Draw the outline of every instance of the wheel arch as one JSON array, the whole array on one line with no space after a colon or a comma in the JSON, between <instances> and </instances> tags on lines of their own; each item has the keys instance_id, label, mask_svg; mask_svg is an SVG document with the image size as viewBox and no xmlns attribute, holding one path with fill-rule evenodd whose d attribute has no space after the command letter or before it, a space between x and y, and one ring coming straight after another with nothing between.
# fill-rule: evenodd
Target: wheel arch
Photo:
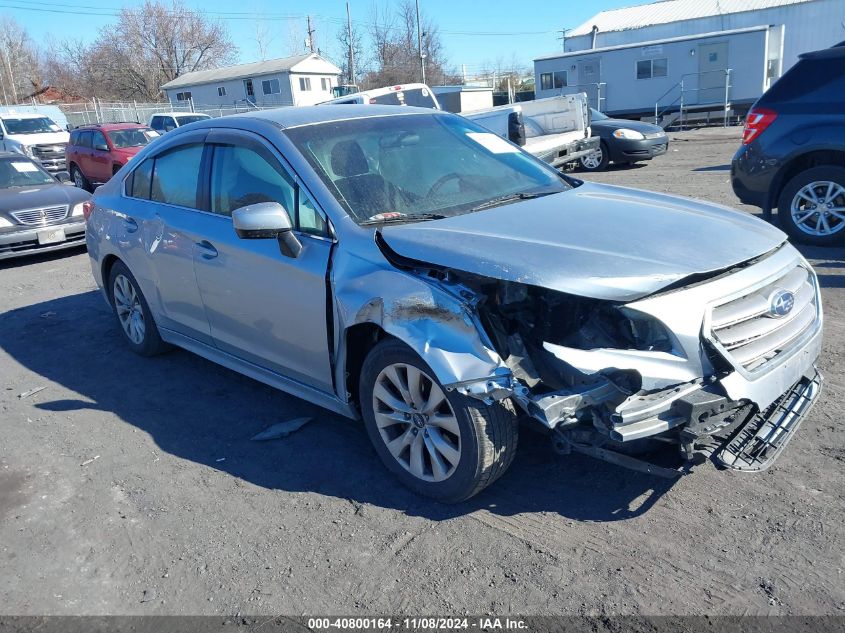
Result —
<instances>
[{"instance_id":1,"label":"wheel arch","mask_svg":"<svg viewBox=\"0 0 845 633\"><path fill-rule=\"evenodd\" d=\"M790 180L802 172L812 168L828 165L845 167L845 151L836 149L817 149L800 154L790 159L776 174L769 191L768 208L776 208L783 189Z\"/></svg>"},{"instance_id":2,"label":"wheel arch","mask_svg":"<svg viewBox=\"0 0 845 633\"><path fill-rule=\"evenodd\" d=\"M112 289L110 288L109 279L111 271L115 264L122 261L119 257L113 254L107 254L103 259L101 266L101 276L102 274L103 287L110 302L112 298Z\"/></svg>"}]
</instances>

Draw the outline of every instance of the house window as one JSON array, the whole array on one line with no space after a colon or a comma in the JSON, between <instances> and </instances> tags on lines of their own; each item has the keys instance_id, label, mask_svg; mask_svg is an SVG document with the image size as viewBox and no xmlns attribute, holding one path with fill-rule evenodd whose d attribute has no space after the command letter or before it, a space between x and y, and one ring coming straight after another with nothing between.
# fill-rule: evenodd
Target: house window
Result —
<instances>
[{"instance_id":1,"label":"house window","mask_svg":"<svg viewBox=\"0 0 845 633\"><path fill-rule=\"evenodd\" d=\"M322 91L327 92L331 91L331 83L329 78L322 78L320 79L321 83L321 87Z\"/></svg>"},{"instance_id":2,"label":"house window","mask_svg":"<svg viewBox=\"0 0 845 633\"><path fill-rule=\"evenodd\" d=\"M568 76L567 71L554 71L556 72L542 73L540 77L541 90L560 89L568 85Z\"/></svg>"},{"instance_id":3,"label":"house window","mask_svg":"<svg viewBox=\"0 0 845 633\"><path fill-rule=\"evenodd\" d=\"M667 76L668 68L668 62L667 58L658 58L654 59L638 60L636 63L636 75L637 79L648 79Z\"/></svg>"},{"instance_id":4,"label":"house window","mask_svg":"<svg viewBox=\"0 0 845 633\"><path fill-rule=\"evenodd\" d=\"M311 85L310 78L299 77L300 90L305 91L311 91Z\"/></svg>"},{"instance_id":5,"label":"house window","mask_svg":"<svg viewBox=\"0 0 845 633\"><path fill-rule=\"evenodd\" d=\"M262 80L262 90L264 95L280 94L280 84L278 79L273 79L269 80Z\"/></svg>"},{"instance_id":6,"label":"house window","mask_svg":"<svg viewBox=\"0 0 845 633\"><path fill-rule=\"evenodd\" d=\"M218 95L219 97L223 97L227 95L226 87L225 86L221 86L217 88Z\"/></svg>"},{"instance_id":7,"label":"house window","mask_svg":"<svg viewBox=\"0 0 845 633\"><path fill-rule=\"evenodd\" d=\"M176 94L176 97L177 101L187 101L191 100L192 96L192 94L189 90L184 92L180 92Z\"/></svg>"},{"instance_id":8,"label":"house window","mask_svg":"<svg viewBox=\"0 0 845 633\"><path fill-rule=\"evenodd\" d=\"M557 89L565 87L568 85L568 76L567 71L556 71L553 76L554 82L554 88Z\"/></svg>"}]
</instances>

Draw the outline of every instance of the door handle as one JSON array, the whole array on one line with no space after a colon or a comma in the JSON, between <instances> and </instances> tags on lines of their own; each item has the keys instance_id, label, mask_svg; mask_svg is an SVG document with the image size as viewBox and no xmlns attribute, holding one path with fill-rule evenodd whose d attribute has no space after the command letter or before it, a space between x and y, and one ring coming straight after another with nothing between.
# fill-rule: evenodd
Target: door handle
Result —
<instances>
[{"instance_id":1,"label":"door handle","mask_svg":"<svg viewBox=\"0 0 845 633\"><path fill-rule=\"evenodd\" d=\"M133 233L137 231L139 227L137 223L133 218L126 216L123 218L126 230L129 233Z\"/></svg>"},{"instance_id":2,"label":"door handle","mask_svg":"<svg viewBox=\"0 0 845 633\"><path fill-rule=\"evenodd\" d=\"M201 256L205 259L209 260L214 258L218 256L218 251L208 240L203 240L197 243L196 245L200 251Z\"/></svg>"}]
</instances>

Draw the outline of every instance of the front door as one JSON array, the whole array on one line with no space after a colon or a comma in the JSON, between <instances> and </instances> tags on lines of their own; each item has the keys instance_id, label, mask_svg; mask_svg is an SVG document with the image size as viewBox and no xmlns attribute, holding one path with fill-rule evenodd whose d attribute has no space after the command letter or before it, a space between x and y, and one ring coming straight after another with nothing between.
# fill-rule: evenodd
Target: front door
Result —
<instances>
[{"instance_id":1,"label":"front door","mask_svg":"<svg viewBox=\"0 0 845 633\"><path fill-rule=\"evenodd\" d=\"M723 104L726 97L726 70L728 66L728 42L718 42L710 44L702 44L698 45L699 65L699 87L697 103L702 104Z\"/></svg>"},{"instance_id":2,"label":"front door","mask_svg":"<svg viewBox=\"0 0 845 633\"><path fill-rule=\"evenodd\" d=\"M325 233L325 225L317 216L317 222L296 221L315 209L271 150L249 134L215 130L206 139L213 151L208 196L209 213L202 214L200 231L206 240L196 247L194 260L197 280L215 344L223 351L326 392L332 391L326 314L326 275L332 243ZM266 201L279 202L289 213L303 247L297 258L282 255L277 239L239 239L232 226L231 213L240 207Z\"/></svg>"},{"instance_id":3,"label":"front door","mask_svg":"<svg viewBox=\"0 0 845 633\"><path fill-rule=\"evenodd\" d=\"M108 144L105 136L101 130L93 130L89 172L85 175L92 181L103 183L108 181L112 177L111 168L112 162Z\"/></svg>"}]
</instances>

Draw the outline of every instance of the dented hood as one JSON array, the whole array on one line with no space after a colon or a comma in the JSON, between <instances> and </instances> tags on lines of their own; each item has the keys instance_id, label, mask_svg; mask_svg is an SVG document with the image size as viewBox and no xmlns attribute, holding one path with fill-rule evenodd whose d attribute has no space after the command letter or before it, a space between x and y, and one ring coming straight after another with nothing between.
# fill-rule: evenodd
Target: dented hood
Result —
<instances>
[{"instance_id":1,"label":"dented hood","mask_svg":"<svg viewBox=\"0 0 845 633\"><path fill-rule=\"evenodd\" d=\"M718 271L773 250L787 238L780 230L747 214L716 205L678 197L606 185L586 183L572 190L451 218L385 227L381 233L388 247L404 257L488 277L534 285L580 296L627 302L650 294L691 275Z\"/></svg>"}]
</instances>

